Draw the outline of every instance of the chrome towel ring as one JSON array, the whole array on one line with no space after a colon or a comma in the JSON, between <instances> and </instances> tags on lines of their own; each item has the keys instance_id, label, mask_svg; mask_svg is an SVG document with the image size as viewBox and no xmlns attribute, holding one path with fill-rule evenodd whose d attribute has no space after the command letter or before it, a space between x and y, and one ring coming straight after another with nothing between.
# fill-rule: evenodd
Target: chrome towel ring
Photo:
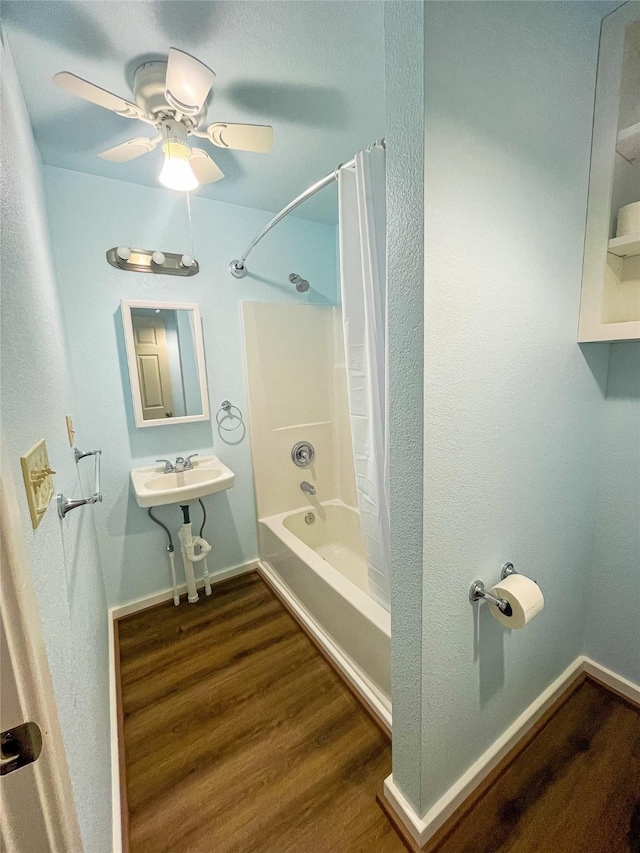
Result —
<instances>
[{"instance_id":1,"label":"chrome towel ring","mask_svg":"<svg viewBox=\"0 0 640 853\"><path fill-rule=\"evenodd\" d=\"M227 400L223 400L216 415L216 421L219 428L225 431L235 431L244 425L243 416L240 409ZM234 426L224 426L223 423L227 420L236 420L239 422Z\"/></svg>"}]
</instances>

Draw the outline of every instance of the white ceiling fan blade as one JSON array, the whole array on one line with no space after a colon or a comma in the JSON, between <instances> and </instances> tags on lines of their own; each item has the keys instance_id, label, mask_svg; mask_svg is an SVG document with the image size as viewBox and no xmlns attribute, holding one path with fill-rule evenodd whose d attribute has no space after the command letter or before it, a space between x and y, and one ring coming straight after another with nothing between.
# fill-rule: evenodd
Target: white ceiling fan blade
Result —
<instances>
[{"instance_id":1,"label":"white ceiling fan blade","mask_svg":"<svg viewBox=\"0 0 640 853\"><path fill-rule=\"evenodd\" d=\"M175 48L170 48L168 58L167 71L165 87L165 97L169 105L186 115L195 115L201 110L213 83L216 74L197 59L186 53Z\"/></svg>"},{"instance_id":2,"label":"white ceiling fan blade","mask_svg":"<svg viewBox=\"0 0 640 853\"><path fill-rule=\"evenodd\" d=\"M211 142L220 147L262 153L270 152L274 139L274 132L271 126L240 124L214 123L207 128L207 133Z\"/></svg>"},{"instance_id":3,"label":"white ceiling fan blade","mask_svg":"<svg viewBox=\"0 0 640 853\"><path fill-rule=\"evenodd\" d=\"M189 159L189 163L200 184L206 184L215 182L225 177L223 172L203 149L194 148Z\"/></svg>"},{"instance_id":4,"label":"white ceiling fan blade","mask_svg":"<svg viewBox=\"0 0 640 853\"><path fill-rule=\"evenodd\" d=\"M142 110L136 105L97 86L69 72L60 72L53 76L54 84L70 93L114 112L126 118L149 120Z\"/></svg>"},{"instance_id":5,"label":"white ceiling fan blade","mask_svg":"<svg viewBox=\"0 0 640 853\"><path fill-rule=\"evenodd\" d=\"M101 158L112 162L121 163L125 163L153 150L156 146L159 139L139 138L134 138L98 154Z\"/></svg>"}]
</instances>

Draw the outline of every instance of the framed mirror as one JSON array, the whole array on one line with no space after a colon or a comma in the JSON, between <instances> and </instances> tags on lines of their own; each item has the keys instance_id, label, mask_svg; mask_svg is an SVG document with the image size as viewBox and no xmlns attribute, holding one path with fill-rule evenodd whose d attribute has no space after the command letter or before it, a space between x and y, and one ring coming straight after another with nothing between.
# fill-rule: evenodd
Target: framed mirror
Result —
<instances>
[{"instance_id":1,"label":"framed mirror","mask_svg":"<svg viewBox=\"0 0 640 853\"><path fill-rule=\"evenodd\" d=\"M122 300L121 308L135 422L137 427L144 427L210 420L201 319L198 305L193 303L174 303Z\"/></svg>"}]
</instances>

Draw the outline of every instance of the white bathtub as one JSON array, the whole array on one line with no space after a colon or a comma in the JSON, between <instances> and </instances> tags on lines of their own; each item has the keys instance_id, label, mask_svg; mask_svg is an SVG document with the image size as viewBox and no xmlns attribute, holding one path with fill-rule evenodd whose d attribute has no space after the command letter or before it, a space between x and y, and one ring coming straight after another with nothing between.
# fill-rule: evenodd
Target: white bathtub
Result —
<instances>
[{"instance_id":1,"label":"white bathtub","mask_svg":"<svg viewBox=\"0 0 640 853\"><path fill-rule=\"evenodd\" d=\"M295 612L386 725L391 727L390 628L390 614L369 595L367 571L357 512L337 499L303 509L259 519L260 552L263 574ZM310 525L304 520L308 512L313 512L315 519Z\"/></svg>"}]
</instances>

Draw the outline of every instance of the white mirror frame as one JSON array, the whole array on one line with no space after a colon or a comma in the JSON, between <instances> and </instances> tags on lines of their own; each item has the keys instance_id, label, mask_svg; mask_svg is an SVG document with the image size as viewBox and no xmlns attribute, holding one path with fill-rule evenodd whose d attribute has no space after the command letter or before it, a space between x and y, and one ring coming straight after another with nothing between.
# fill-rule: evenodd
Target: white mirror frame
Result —
<instances>
[{"instance_id":1,"label":"white mirror frame","mask_svg":"<svg viewBox=\"0 0 640 853\"><path fill-rule=\"evenodd\" d=\"M136 427L140 428L163 425L182 424L210 420L210 413L201 318L198 303L178 303L132 300L121 300L121 309L132 399ZM195 336L195 344L200 392L202 404L202 414L146 420L143 417L143 413L136 360L133 328L131 313L131 308L153 308L163 310L184 310L193 311Z\"/></svg>"}]
</instances>

